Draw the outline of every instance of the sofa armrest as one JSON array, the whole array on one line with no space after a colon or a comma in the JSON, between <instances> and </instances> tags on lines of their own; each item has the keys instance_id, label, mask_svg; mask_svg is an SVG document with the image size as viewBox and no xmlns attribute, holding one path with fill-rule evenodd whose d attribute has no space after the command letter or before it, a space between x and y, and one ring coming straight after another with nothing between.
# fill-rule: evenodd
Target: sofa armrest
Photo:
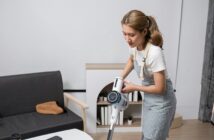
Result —
<instances>
[{"instance_id":1,"label":"sofa armrest","mask_svg":"<svg viewBox=\"0 0 214 140\"><path fill-rule=\"evenodd\" d=\"M69 107L68 106L68 102L71 101L73 102L80 107L81 112L83 121L84 130L86 133L86 110L88 107L89 106L85 103L79 100L73 96L71 94L67 93L64 92L65 104L65 106Z\"/></svg>"}]
</instances>

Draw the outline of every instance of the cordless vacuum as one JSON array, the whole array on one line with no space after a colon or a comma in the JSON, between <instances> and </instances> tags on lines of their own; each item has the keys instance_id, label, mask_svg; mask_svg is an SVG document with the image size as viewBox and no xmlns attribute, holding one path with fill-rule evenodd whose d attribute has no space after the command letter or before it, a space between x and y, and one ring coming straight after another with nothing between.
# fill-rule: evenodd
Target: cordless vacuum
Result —
<instances>
[{"instance_id":1,"label":"cordless vacuum","mask_svg":"<svg viewBox=\"0 0 214 140\"><path fill-rule=\"evenodd\" d=\"M107 101L112 105L112 111L110 121L110 126L108 134L107 140L112 140L112 138L114 130L114 126L117 121L120 110L121 111L125 110L128 106L128 102L127 98L121 91L124 85L123 82L122 78L118 77L116 77L114 81L112 91L109 93L108 93L107 97Z\"/></svg>"}]
</instances>

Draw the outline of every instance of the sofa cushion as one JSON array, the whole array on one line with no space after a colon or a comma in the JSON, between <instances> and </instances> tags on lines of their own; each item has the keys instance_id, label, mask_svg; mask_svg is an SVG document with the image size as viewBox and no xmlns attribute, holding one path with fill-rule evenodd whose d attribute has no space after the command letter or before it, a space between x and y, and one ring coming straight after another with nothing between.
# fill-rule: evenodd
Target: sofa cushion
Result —
<instances>
[{"instance_id":1,"label":"sofa cushion","mask_svg":"<svg viewBox=\"0 0 214 140\"><path fill-rule=\"evenodd\" d=\"M4 117L18 114L31 112L35 111L35 107L37 104L49 101L57 101L57 102L60 106L64 107L63 91L63 87L61 73L58 71L52 71L50 72L45 72L26 74L17 75L5 76L0 77L0 100L1 98L0 107L0 114Z\"/></svg>"},{"instance_id":2,"label":"sofa cushion","mask_svg":"<svg viewBox=\"0 0 214 140\"><path fill-rule=\"evenodd\" d=\"M11 116L5 117L3 118L1 123L0 124L0 131L1 133L0 138L1 140L5 140L9 139L12 134L17 133L21 134L23 139L24 138L28 138L36 136L54 132L70 129L75 128L82 130L83 128L83 122L81 118L66 108L65 109L65 113L58 115L48 115L40 114L36 112L22 114Z\"/></svg>"}]
</instances>

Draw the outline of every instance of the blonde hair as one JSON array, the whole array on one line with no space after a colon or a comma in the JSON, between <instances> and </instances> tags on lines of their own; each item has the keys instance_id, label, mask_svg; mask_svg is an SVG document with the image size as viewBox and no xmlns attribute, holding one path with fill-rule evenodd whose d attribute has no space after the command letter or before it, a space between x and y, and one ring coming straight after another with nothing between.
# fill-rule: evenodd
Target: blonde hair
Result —
<instances>
[{"instance_id":1,"label":"blonde hair","mask_svg":"<svg viewBox=\"0 0 214 140\"><path fill-rule=\"evenodd\" d=\"M138 10L132 10L125 14L121 21L121 24L125 24L136 30L140 32L144 31L146 28L147 32L147 33L145 37L145 40L151 42L153 44L162 48L163 44L163 39L158 27L158 26L155 20L152 16L147 16L142 12Z\"/></svg>"}]
</instances>

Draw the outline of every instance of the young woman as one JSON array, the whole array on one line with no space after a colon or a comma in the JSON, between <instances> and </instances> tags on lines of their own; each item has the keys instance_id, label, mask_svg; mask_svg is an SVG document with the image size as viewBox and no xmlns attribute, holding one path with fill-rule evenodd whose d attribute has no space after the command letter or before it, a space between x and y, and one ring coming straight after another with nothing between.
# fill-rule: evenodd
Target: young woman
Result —
<instances>
[{"instance_id":1,"label":"young woman","mask_svg":"<svg viewBox=\"0 0 214 140\"><path fill-rule=\"evenodd\" d=\"M127 13L123 18L121 22L122 26L123 35L130 48L130 56L124 69L121 76L124 80L130 72L134 69L137 73L140 79L142 79L142 85L139 85L125 81L125 86L122 90L126 93L134 91L144 91L143 114L142 118L143 120L143 131L142 140L166 140L172 121L174 117L176 106L176 100L173 89L171 81L167 73L166 66L162 50L163 39L156 23L155 19L150 16L146 16L143 12L136 10L132 10Z\"/></svg>"}]
</instances>

